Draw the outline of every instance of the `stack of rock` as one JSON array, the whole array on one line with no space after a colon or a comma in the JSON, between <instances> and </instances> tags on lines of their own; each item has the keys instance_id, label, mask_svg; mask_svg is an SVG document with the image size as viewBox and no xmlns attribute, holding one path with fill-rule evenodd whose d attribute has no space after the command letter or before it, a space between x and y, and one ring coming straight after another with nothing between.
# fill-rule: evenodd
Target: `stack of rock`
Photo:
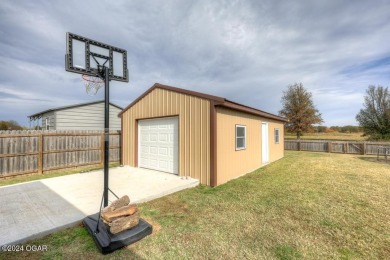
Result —
<instances>
[{"instance_id":1,"label":"stack of rock","mask_svg":"<svg viewBox=\"0 0 390 260\"><path fill-rule=\"evenodd\" d=\"M101 218L103 222L109 226L109 231L113 234L117 234L124 230L128 230L138 225L139 221L139 212L136 204L130 204L130 198L126 195L121 198L112 202L111 204L103 209L101 213Z\"/></svg>"}]
</instances>

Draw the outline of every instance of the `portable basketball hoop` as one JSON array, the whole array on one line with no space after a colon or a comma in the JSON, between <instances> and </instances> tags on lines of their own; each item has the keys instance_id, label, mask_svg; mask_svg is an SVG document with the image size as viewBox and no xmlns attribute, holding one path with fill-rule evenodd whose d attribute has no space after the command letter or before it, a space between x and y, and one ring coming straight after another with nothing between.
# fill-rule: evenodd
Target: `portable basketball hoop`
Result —
<instances>
[{"instance_id":1,"label":"portable basketball hoop","mask_svg":"<svg viewBox=\"0 0 390 260\"><path fill-rule=\"evenodd\" d=\"M86 92L88 95L92 96L96 95L100 88L104 87L105 83L104 80L99 77L83 74L82 76L82 80L83 80Z\"/></svg>"},{"instance_id":2,"label":"portable basketball hoop","mask_svg":"<svg viewBox=\"0 0 390 260\"><path fill-rule=\"evenodd\" d=\"M107 228L106 224L100 221L100 214L102 206L107 207L109 198L109 191L116 196L109 188L109 110L109 84L110 80L128 82L127 57L127 51L123 49L112 46L71 33L67 33L66 39L67 41L67 46L65 58L65 67L66 71L81 74L88 95L95 95L104 85L104 181L103 194L101 203L99 213L84 218L83 222L89 232L93 237L96 244L102 253L109 253L139 240L152 233L152 226L144 220L140 219L140 224L133 229L123 231L115 235L110 233Z\"/></svg>"}]
</instances>

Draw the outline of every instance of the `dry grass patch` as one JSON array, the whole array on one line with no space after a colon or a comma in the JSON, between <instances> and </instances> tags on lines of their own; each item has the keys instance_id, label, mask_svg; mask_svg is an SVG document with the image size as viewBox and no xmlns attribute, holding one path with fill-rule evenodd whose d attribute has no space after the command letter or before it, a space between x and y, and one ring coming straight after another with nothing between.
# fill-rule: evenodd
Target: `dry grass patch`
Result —
<instances>
[{"instance_id":1,"label":"dry grass patch","mask_svg":"<svg viewBox=\"0 0 390 260\"><path fill-rule=\"evenodd\" d=\"M363 160L358 156L338 154L295 152L287 152L285 158L245 176L215 188L200 186L140 205L142 215L153 223L159 229L154 234L127 248L115 252L109 257L125 259L386 259L390 254L390 166ZM79 227L54 234L34 243L48 244L50 251L39 256L43 258L51 256L67 258L86 256L98 259L102 256L93 245L92 239Z\"/></svg>"}]
</instances>

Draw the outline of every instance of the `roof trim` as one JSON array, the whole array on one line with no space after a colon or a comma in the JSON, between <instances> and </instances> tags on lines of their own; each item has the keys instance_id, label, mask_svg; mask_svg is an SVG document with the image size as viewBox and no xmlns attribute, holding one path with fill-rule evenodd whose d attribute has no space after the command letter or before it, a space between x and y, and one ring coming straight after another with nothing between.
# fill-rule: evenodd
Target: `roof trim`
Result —
<instances>
[{"instance_id":1,"label":"roof trim","mask_svg":"<svg viewBox=\"0 0 390 260\"><path fill-rule=\"evenodd\" d=\"M255 115L267 118L285 122L289 122L288 121L286 118L275 115L267 112L250 107L234 102L227 100L226 101L226 102L220 105L220 106L233 109L239 111Z\"/></svg>"},{"instance_id":2,"label":"roof trim","mask_svg":"<svg viewBox=\"0 0 390 260\"><path fill-rule=\"evenodd\" d=\"M95 104L105 102L104 100L100 100L98 101L88 102L65 106L49 109L36 113L32 115L26 116L29 117L36 117L45 113L52 112L60 110L72 108L82 106ZM117 105L110 102L110 106L111 105L119 109L123 110L123 108Z\"/></svg>"},{"instance_id":3,"label":"roof trim","mask_svg":"<svg viewBox=\"0 0 390 260\"><path fill-rule=\"evenodd\" d=\"M216 96L214 96L202 93L184 89L179 88L161 84L160 83L156 83L146 91L140 96L122 110L119 114L120 117L124 112L130 108L147 95L155 89L157 88L164 89L172 91L189 95L194 96L205 99L220 102L224 102L225 100L226 99Z\"/></svg>"},{"instance_id":4,"label":"roof trim","mask_svg":"<svg viewBox=\"0 0 390 260\"><path fill-rule=\"evenodd\" d=\"M248 113L251 114L264 117L281 121L288 122L287 118L282 117L260 110L247 106L231 101L221 97L215 96L193 91L165 85L158 83L156 83L135 100L121 111L117 116L120 116L126 111L151 92L157 88L164 89L184 94L206 99L212 102L216 106L221 106Z\"/></svg>"}]
</instances>

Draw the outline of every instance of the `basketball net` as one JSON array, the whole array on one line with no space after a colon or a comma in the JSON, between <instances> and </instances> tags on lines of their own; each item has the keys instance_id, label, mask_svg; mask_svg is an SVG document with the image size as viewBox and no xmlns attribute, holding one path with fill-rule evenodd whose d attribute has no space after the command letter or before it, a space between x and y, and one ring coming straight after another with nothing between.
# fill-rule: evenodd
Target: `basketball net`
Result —
<instances>
[{"instance_id":1,"label":"basketball net","mask_svg":"<svg viewBox=\"0 0 390 260\"><path fill-rule=\"evenodd\" d=\"M83 74L82 77L85 87L87 95L93 96L97 94L98 90L104 86L105 84L104 80L98 77L86 75Z\"/></svg>"}]
</instances>

